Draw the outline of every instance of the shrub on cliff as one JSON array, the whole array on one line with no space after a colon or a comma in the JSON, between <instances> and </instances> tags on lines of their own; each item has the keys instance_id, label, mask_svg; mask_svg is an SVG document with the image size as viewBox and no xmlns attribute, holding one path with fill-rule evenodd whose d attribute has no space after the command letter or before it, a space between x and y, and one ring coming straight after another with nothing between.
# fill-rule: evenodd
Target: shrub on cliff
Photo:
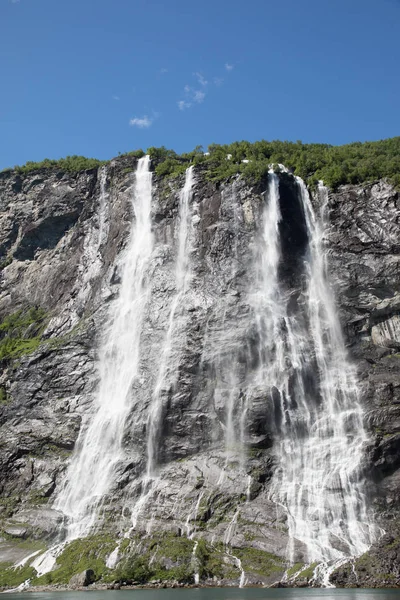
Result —
<instances>
[{"instance_id":1,"label":"shrub on cliff","mask_svg":"<svg viewBox=\"0 0 400 600\"><path fill-rule=\"evenodd\" d=\"M240 173L251 181L258 181L265 177L271 164L283 164L295 174L303 178L309 185L314 186L320 180L333 189L343 184L355 184L387 178L396 186L400 186L400 137L364 143L357 142L341 146L333 146L326 144L304 144L300 141L295 142L262 140L254 143L243 141L225 145L211 144L206 155L202 153L199 146L192 152L178 156L174 151L164 148L149 148L147 152L157 164L155 170L159 176L174 176L180 173L191 164L202 164L209 179L216 181L221 181Z\"/></svg>"}]
</instances>

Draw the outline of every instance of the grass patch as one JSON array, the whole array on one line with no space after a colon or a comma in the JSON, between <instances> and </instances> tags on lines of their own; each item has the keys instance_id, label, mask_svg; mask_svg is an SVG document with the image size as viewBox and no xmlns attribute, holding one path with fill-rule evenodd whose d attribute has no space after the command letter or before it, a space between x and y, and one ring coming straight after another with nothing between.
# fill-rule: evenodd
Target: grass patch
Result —
<instances>
[{"instance_id":1,"label":"grass patch","mask_svg":"<svg viewBox=\"0 0 400 600\"><path fill-rule=\"evenodd\" d=\"M308 580L312 578L314 574L314 571L318 564L317 562L314 562L305 569L299 573L299 578L304 578Z\"/></svg>"},{"instance_id":2,"label":"grass patch","mask_svg":"<svg viewBox=\"0 0 400 600\"><path fill-rule=\"evenodd\" d=\"M27 566L20 567L16 569L9 563L0 563L0 587L7 587L12 588L18 586L28 579L32 579L36 576L36 572L33 567Z\"/></svg>"},{"instance_id":3,"label":"grass patch","mask_svg":"<svg viewBox=\"0 0 400 600\"><path fill-rule=\"evenodd\" d=\"M232 554L236 556L241 560L243 569L256 574L268 577L284 570L284 560L275 555L252 547L245 548L232 548Z\"/></svg>"},{"instance_id":4,"label":"grass patch","mask_svg":"<svg viewBox=\"0 0 400 600\"><path fill-rule=\"evenodd\" d=\"M106 576L105 581L136 581L144 583L152 579L169 580L176 580L182 582L193 582L192 554L195 543L186 537L178 537L168 532L163 535L153 536L147 540L142 540L140 547L140 555L135 548L122 559L115 571Z\"/></svg>"},{"instance_id":5,"label":"grass patch","mask_svg":"<svg viewBox=\"0 0 400 600\"><path fill-rule=\"evenodd\" d=\"M111 537L102 535L97 535L86 538L74 540L68 545L56 560L57 568L53 571L34 579L33 585L46 585L60 583L68 583L72 576L81 572L87 569L93 569L96 581L109 572L105 562L108 556L115 549L115 542Z\"/></svg>"},{"instance_id":6,"label":"grass patch","mask_svg":"<svg viewBox=\"0 0 400 600\"><path fill-rule=\"evenodd\" d=\"M296 563L290 567L287 571L287 575L289 578L291 577L301 570L302 567L304 567L304 563Z\"/></svg>"},{"instance_id":7,"label":"grass patch","mask_svg":"<svg viewBox=\"0 0 400 600\"><path fill-rule=\"evenodd\" d=\"M6 316L0 324L0 360L7 360L14 359L33 352L38 348L41 342L43 332L45 328L47 315L45 311L40 307L32 307L27 309L22 309Z\"/></svg>"}]
</instances>

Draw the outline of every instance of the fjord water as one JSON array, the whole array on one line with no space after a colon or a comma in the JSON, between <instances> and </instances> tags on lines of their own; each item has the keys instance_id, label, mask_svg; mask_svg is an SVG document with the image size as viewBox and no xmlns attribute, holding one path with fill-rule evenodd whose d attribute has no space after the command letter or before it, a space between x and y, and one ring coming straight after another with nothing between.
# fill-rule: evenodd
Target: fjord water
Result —
<instances>
[{"instance_id":1,"label":"fjord water","mask_svg":"<svg viewBox=\"0 0 400 600\"><path fill-rule=\"evenodd\" d=\"M144 314L149 295L149 282L146 276L153 245L153 236L151 230L151 174L149 170L150 157L146 156L138 161L133 194L133 210L132 231L121 261L121 284L118 297L112 305L109 323L100 349L99 364L99 384L95 408L83 424L64 484L54 506L65 515L67 520L67 541L86 536L94 524L99 506L112 483L116 468L123 455L122 442L126 418L130 408L130 397L131 387L138 375L140 355L140 340Z\"/></svg>"}]
</instances>

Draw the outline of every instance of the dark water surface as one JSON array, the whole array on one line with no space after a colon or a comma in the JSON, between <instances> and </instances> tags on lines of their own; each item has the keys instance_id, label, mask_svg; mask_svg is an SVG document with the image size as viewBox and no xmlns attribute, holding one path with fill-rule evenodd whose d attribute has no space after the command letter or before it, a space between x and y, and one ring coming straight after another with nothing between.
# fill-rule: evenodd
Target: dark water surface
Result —
<instances>
[{"instance_id":1,"label":"dark water surface","mask_svg":"<svg viewBox=\"0 0 400 600\"><path fill-rule=\"evenodd\" d=\"M52 592L19 593L10 595L10 600L49 600L53 598L57 600L309 600L376 600L400 600L400 590L358 589L271 589L249 588L242 589L236 588L208 588L198 589L189 589L133 590L120 591Z\"/></svg>"}]
</instances>

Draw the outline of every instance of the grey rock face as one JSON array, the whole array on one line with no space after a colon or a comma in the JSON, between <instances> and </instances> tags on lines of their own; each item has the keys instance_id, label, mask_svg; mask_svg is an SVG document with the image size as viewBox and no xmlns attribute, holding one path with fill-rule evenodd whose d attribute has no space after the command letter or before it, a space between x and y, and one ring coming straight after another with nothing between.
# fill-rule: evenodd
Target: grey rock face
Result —
<instances>
[{"instance_id":1,"label":"grey rock face","mask_svg":"<svg viewBox=\"0 0 400 600\"><path fill-rule=\"evenodd\" d=\"M81 573L73 576L70 580L69 584L72 588L77 587L77 588L81 587L85 587L93 583L95 576L93 569L87 569Z\"/></svg>"},{"instance_id":2,"label":"grey rock face","mask_svg":"<svg viewBox=\"0 0 400 600\"><path fill-rule=\"evenodd\" d=\"M174 369L169 372L162 389L162 413L158 453L160 477L143 507L136 504L143 490L139 478L145 468L148 411L175 288L174 276L179 192L184 179L172 182L154 177L153 220L155 247L150 267L151 295L141 339L141 375L132 392L132 407L124 433L125 459L119 465L98 521L114 535L125 532L135 520L137 531L166 530L187 535L199 530L207 541L222 541L238 548L250 546L284 557L288 539L285 514L268 499L268 483L274 468L272 449L274 436L273 407L264 388L247 386L257 362L257 333L251 323L248 290L254 277L254 249L263 202L263 183L255 190L239 180L216 185L209 182L198 171L192 204L193 248L191 253L192 279L177 327ZM0 385L7 389L7 402L0 405L0 484L2 529L48 540L57 538L63 517L50 507L60 488L81 427L93 409L98 380L97 355L113 298L118 294L121 271L120 258L127 241L132 215L131 196L135 164L131 158L119 158L108 167L105 189L101 195L100 174L96 170L73 174L41 171L26 175L0 174L0 262L10 262L0 272L0 318L34 304L46 310L48 316L42 344L36 352L13 361L1 361ZM399 518L400 492L400 290L399 194L384 181L362 186L345 186L328 196L330 225L327 235L330 275L351 358L357 365L370 442L365 452L365 473L378 520L385 529L390 519ZM299 284L299 264L307 239L289 181L281 184L283 256L280 276L289 290L297 291ZM225 446L227 391L233 365L237 385L247 397L246 465L236 456L227 461ZM237 404L232 416L237 426L241 415ZM304 559L304 549L298 543L298 560Z\"/></svg>"}]
</instances>

